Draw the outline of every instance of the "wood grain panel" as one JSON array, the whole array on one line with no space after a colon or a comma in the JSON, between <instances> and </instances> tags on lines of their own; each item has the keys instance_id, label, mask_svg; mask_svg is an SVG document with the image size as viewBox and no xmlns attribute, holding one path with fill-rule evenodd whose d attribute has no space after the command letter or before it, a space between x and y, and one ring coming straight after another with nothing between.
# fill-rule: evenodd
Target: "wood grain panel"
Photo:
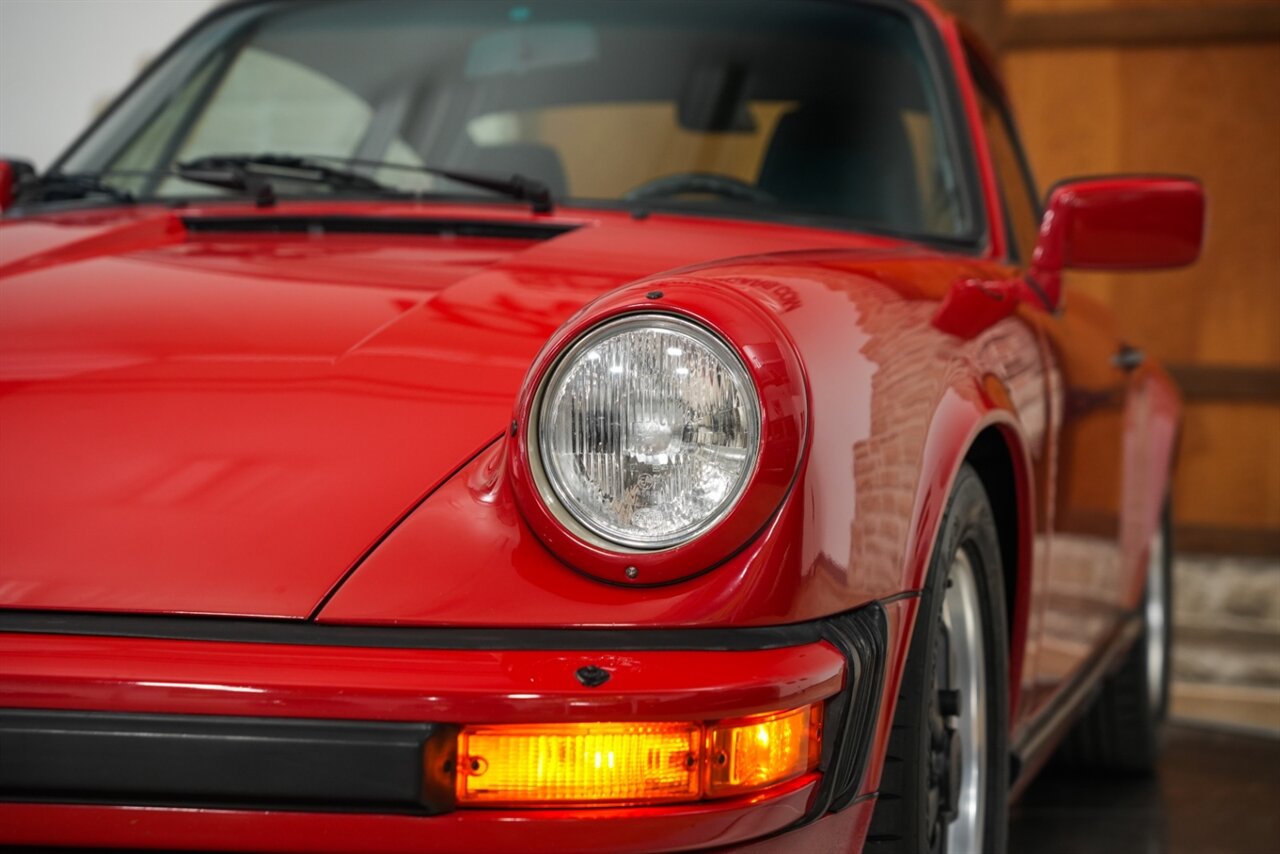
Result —
<instances>
[{"instance_id":1,"label":"wood grain panel","mask_svg":"<svg viewBox=\"0 0 1280 854\"><path fill-rule=\"evenodd\" d=\"M1121 73L1121 51L1114 49L1069 49L1051 51L1009 51L1002 63L1009 94L1041 193L1052 183L1066 176L1114 171L1121 168L1124 98L1116 85Z\"/></svg>"},{"instance_id":2,"label":"wood grain panel","mask_svg":"<svg viewBox=\"0 0 1280 854\"><path fill-rule=\"evenodd\" d=\"M1121 73L1122 52L1118 49L1063 49L1051 51L1010 51L1003 58L1003 73L1035 178L1042 197L1051 185L1070 176L1119 172L1124 168L1122 159L1125 97L1115 83ZM1133 285L1129 278L1110 273L1068 274L1064 278L1068 302L1072 293L1081 293L1112 306L1116 288Z\"/></svg>"},{"instance_id":3,"label":"wood grain panel","mask_svg":"<svg viewBox=\"0 0 1280 854\"><path fill-rule=\"evenodd\" d=\"M1269 528L1245 528L1237 526L1219 526L1192 524L1179 524L1174 531L1175 548L1179 554L1197 553L1215 555L1243 555L1261 557L1274 557L1280 554L1280 530Z\"/></svg>"},{"instance_id":4,"label":"wood grain panel","mask_svg":"<svg viewBox=\"0 0 1280 854\"><path fill-rule=\"evenodd\" d=\"M1280 367L1264 367L1199 364L1169 364L1165 366L1176 382L1185 400L1192 402L1242 402L1280 405Z\"/></svg>"},{"instance_id":5,"label":"wood grain panel","mask_svg":"<svg viewBox=\"0 0 1280 854\"><path fill-rule=\"evenodd\" d=\"M1157 276L1134 277L1135 286L1117 293L1114 304L1128 330L1145 340L1163 359L1212 363L1280 364L1280 93L1280 44L1272 45L1132 50L1122 55L1118 85L1124 93L1125 126L1121 159L1123 169L1182 173L1200 176L1209 195L1209 220L1204 255L1196 267Z\"/></svg>"},{"instance_id":6,"label":"wood grain panel","mask_svg":"<svg viewBox=\"0 0 1280 854\"><path fill-rule=\"evenodd\" d=\"M1190 8L1211 7L1226 11L1244 7L1255 7L1273 2L1273 0L1003 0L1003 12L1007 15L1030 11L1041 12L1052 12L1066 15L1093 10L1113 8L1140 8L1153 13Z\"/></svg>"},{"instance_id":7,"label":"wood grain panel","mask_svg":"<svg viewBox=\"0 0 1280 854\"><path fill-rule=\"evenodd\" d=\"M1175 514L1179 522L1190 525L1280 530L1280 406L1263 404L1216 403L1193 403L1186 407L1180 453L1180 463L1174 488Z\"/></svg>"},{"instance_id":8,"label":"wood grain panel","mask_svg":"<svg viewBox=\"0 0 1280 854\"><path fill-rule=\"evenodd\" d=\"M1012 99L1041 188L1070 175L1116 171L1180 173L1201 177L1208 191L1210 208L1205 251L1200 264L1187 270L1147 274L1072 274L1067 281L1067 311L1073 294L1090 294L1113 307L1121 335L1170 364L1191 384L1176 492L1176 515L1181 528L1199 543L1249 551L1272 548L1280 535L1280 406L1272 399L1280 364L1280 31L1267 28L1265 43L1187 43L1160 46L1042 47L1006 50L1003 63ZM1085 22L1102 20L1090 14L1120 5L1168 20L1171 8L1236 15L1242 5L1235 0L1007 0L1006 15L1038 10Z\"/></svg>"},{"instance_id":9,"label":"wood grain panel","mask_svg":"<svg viewBox=\"0 0 1280 854\"><path fill-rule=\"evenodd\" d=\"M942 0L941 4L977 32L989 49L995 50L999 48L1003 30L1004 5L1002 0Z\"/></svg>"},{"instance_id":10,"label":"wood grain panel","mask_svg":"<svg viewBox=\"0 0 1280 854\"><path fill-rule=\"evenodd\" d=\"M1065 13L1058 7L1051 11L1026 11L1008 15L1002 20L998 42L1010 48L1105 45L1167 45L1184 43L1201 44L1208 42L1263 42L1280 37L1280 6L1273 2L1245 4L1185 4L1173 6L1132 3L1128 5L1087 8Z\"/></svg>"}]
</instances>

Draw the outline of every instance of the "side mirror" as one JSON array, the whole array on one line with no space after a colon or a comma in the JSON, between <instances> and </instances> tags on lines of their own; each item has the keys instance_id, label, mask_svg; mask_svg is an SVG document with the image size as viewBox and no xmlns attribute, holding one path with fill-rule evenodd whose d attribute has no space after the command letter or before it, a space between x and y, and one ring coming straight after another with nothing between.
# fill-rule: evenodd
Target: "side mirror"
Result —
<instances>
[{"instance_id":1,"label":"side mirror","mask_svg":"<svg viewBox=\"0 0 1280 854\"><path fill-rule=\"evenodd\" d=\"M0 214L8 209L12 204L19 186L24 182L35 177L36 173L35 167L28 161L17 159L0 159Z\"/></svg>"},{"instance_id":2,"label":"side mirror","mask_svg":"<svg viewBox=\"0 0 1280 854\"><path fill-rule=\"evenodd\" d=\"M1050 192L1029 271L1053 307L1059 304L1063 269L1105 270L1128 270L1173 268L1191 264L1198 258L1203 241L1206 201L1202 185L1194 179L1169 177L1116 176L1073 180L1059 183Z\"/></svg>"}]
</instances>

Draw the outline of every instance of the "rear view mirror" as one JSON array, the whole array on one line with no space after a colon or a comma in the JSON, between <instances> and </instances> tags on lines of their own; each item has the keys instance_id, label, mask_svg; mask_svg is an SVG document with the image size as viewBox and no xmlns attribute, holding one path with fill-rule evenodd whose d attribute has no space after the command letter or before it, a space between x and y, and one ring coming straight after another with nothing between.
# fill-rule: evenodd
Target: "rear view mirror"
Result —
<instances>
[{"instance_id":1,"label":"rear view mirror","mask_svg":"<svg viewBox=\"0 0 1280 854\"><path fill-rule=\"evenodd\" d=\"M7 210L12 204L20 185L35 176L35 168L31 163L24 160L14 159L0 159L0 212Z\"/></svg>"},{"instance_id":2,"label":"rear view mirror","mask_svg":"<svg viewBox=\"0 0 1280 854\"><path fill-rule=\"evenodd\" d=\"M496 30L478 38L468 51L465 69L467 79L472 80L508 75L520 75L594 62L599 58L600 47L597 32L588 24L568 23L552 24L532 24Z\"/></svg>"},{"instance_id":3,"label":"rear view mirror","mask_svg":"<svg viewBox=\"0 0 1280 854\"><path fill-rule=\"evenodd\" d=\"M1061 183L1051 189L1031 265L1031 273L1054 305L1059 301L1061 272L1066 269L1099 270L1128 270L1169 268L1189 265L1198 258L1203 240L1206 201L1202 186L1194 179L1170 177L1116 176L1074 180Z\"/></svg>"}]
</instances>

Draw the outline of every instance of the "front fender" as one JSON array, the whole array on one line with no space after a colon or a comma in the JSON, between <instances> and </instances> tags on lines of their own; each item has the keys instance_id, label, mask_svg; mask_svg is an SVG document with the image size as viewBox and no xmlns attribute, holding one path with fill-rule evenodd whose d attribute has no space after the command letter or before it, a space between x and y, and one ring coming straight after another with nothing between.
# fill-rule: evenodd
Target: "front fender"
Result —
<instances>
[{"instance_id":1,"label":"front fender","mask_svg":"<svg viewBox=\"0 0 1280 854\"><path fill-rule=\"evenodd\" d=\"M661 586L632 590L583 576L553 556L530 529L512 496L504 448L494 447L461 471L386 538L319 614L322 621L432 625L579 626L695 626L766 625L812 620L919 588L952 477L972 440L982 428L998 423L1010 436L1023 437L1026 418L1007 407L1044 411L1035 334L1015 316L966 341L939 331L929 323L943 292L958 276L990 273L980 265L928 256L868 259L865 252L749 260L698 271L698 278L734 288L773 314L800 352L810 390L811 445L789 493L763 530L734 556L699 576ZM1006 391L995 396L983 390L993 383Z\"/></svg>"}]
</instances>

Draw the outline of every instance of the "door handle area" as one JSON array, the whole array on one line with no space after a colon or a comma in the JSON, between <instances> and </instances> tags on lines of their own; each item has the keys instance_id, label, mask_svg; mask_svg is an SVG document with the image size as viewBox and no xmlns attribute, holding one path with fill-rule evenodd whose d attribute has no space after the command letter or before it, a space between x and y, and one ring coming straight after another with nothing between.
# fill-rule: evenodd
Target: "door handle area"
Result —
<instances>
[{"instance_id":1,"label":"door handle area","mask_svg":"<svg viewBox=\"0 0 1280 854\"><path fill-rule=\"evenodd\" d=\"M1146 358L1146 353L1139 348L1125 344L1112 356L1112 362L1114 366L1126 372L1131 372L1143 364Z\"/></svg>"}]
</instances>

